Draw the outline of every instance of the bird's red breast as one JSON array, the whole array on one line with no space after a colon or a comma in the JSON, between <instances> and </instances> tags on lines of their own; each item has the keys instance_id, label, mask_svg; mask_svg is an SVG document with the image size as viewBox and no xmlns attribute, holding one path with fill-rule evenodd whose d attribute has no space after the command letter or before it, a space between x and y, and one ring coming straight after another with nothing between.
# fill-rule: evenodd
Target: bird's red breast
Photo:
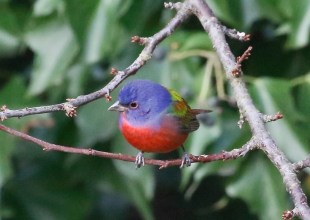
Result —
<instances>
[{"instance_id":1,"label":"bird's red breast","mask_svg":"<svg viewBox=\"0 0 310 220\"><path fill-rule=\"evenodd\" d=\"M157 128L148 127L142 126L133 126L126 120L125 113L122 113L121 116L120 130L128 142L133 146L141 151L145 152L164 153L172 151L176 149L182 145L185 141L189 134L180 132L177 128L173 120L169 118L163 119L161 125Z\"/></svg>"}]
</instances>

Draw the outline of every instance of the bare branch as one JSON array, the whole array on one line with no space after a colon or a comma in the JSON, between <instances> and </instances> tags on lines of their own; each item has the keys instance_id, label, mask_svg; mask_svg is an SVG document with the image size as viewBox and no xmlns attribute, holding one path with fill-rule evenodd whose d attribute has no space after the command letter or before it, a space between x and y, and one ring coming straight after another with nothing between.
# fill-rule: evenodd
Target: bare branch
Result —
<instances>
[{"instance_id":1,"label":"bare branch","mask_svg":"<svg viewBox=\"0 0 310 220\"><path fill-rule=\"evenodd\" d=\"M248 122L253 134L260 143L259 148L263 150L282 175L285 186L293 201L298 214L303 219L310 219L310 211L305 194L302 190L301 186L294 169L284 153L280 150L265 127L265 123L256 107L255 107L249 94L244 81L242 78L242 71L240 70L240 77L235 77L231 74L237 65L235 57L232 53L225 39L225 34L222 29L219 28L219 22L205 1L201 0L187 0L188 3L192 5L193 11L200 21L205 30L207 31L214 47L224 67L228 79L233 89L240 112L242 112Z\"/></svg>"},{"instance_id":2,"label":"bare branch","mask_svg":"<svg viewBox=\"0 0 310 220\"><path fill-rule=\"evenodd\" d=\"M116 69L113 71L114 77L106 86L99 90L89 94L80 96L67 102L56 104L54 105L26 108L15 110L11 110L6 108L0 112L0 118L2 121L8 118L15 117L21 117L29 115L39 114L52 112L59 111L64 111L68 114L66 106L71 106L76 108L103 97L105 97L110 101L110 92L114 90L121 82L129 76L135 74L152 56L153 52L158 44L174 32L177 27L186 20L189 15L191 14L188 7L182 3L178 3L178 9L177 13L173 19L162 29L151 37L148 38L143 38L139 37L140 40L144 39L144 48L134 62L130 66L125 69L121 71L117 71ZM72 116L76 115L72 112Z\"/></svg>"},{"instance_id":3,"label":"bare branch","mask_svg":"<svg viewBox=\"0 0 310 220\"><path fill-rule=\"evenodd\" d=\"M310 156L309 156L306 158L305 159L293 164L293 169L298 172L305 168L306 168L310 167Z\"/></svg>"},{"instance_id":4,"label":"bare branch","mask_svg":"<svg viewBox=\"0 0 310 220\"><path fill-rule=\"evenodd\" d=\"M229 37L233 39L236 39L242 41L249 41L250 39L250 34L247 34L243 32L240 32L235 29L230 29L223 25L221 25L222 31Z\"/></svg>"},{"instance_id":5,"label":"bare branch","mask_svg":"<svg viewBox=\"0 0 310 220\"><path fill-rule=\"evenodd\" d=\"M131 156L118 153L114 153L99 151L89 148L79 148L60 145L52 144L41 140L24 133L18 131L0 124L0 130L1 130L15 136L36 144L42 147L44 151L55 151L86 155L91 156L114 159L118 160L131 162L135 162L136 158L135 156ZM224 151L218 154L202 155L198 156L190 155L191 163L206 163L214 161L225 160L230 160L245 156L248 152L257 148L256 140L252 139L239 149L235 149L231 151ZM180 166L182 162L182 159L165 160L149 159L145 159L145 164L159 166L159 169L161 169L173 166Z\"/></svg>"},{"instance_id":6,"label":"bare branch","mask_svg":"<svg viewBox=\"0 0 310 220\"><path fill-rule=\"evenodd\" d=\"M271 115L261 115L262 120L266 123L276 121L283 118L285 116L279 112L275 113L277 114ZM242 113L241 111L240 114L240 118L237 124L239 125L237 126L241 129L246 119Z\"/></svg>"}]
</instances>

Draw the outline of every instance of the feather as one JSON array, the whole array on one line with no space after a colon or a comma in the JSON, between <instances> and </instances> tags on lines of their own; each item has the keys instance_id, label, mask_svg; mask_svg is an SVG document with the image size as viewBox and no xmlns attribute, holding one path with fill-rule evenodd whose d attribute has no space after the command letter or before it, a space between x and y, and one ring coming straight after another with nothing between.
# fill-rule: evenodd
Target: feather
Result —
<instances>
[{"instance_id":1,"label":"feather","mask_svg":"<svg viewBox=\"0 0 310 220\"><path fill-rule=\"evenodd\" d=\"M170 92L172 99L171 108L167 111L177 120L178 126L178 127L182 133L189 133L194 131L198 129L199 127L199 122L196 116L200 114L211 112L210 110L200 109L191 109L189 105L187 103L176 91L169 89L168 91Z\"/></svg>"}]
</instances>

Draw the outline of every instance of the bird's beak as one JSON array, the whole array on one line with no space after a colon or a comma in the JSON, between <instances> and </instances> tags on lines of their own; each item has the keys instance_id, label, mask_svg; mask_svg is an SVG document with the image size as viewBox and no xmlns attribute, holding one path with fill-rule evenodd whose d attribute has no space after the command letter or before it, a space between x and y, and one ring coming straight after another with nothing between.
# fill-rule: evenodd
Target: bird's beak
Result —
<instances>
[{"instance_id":1,"label":"bird's beak","mask_svg":"<svg viewBox=\"0 0 310 220\"><path fill-rule=\"evenodd\" d=\"M109 111L114 111L123 112L127 110L127 107L123 106L118 102L120 101L116 101L113 105L108 108Z\"/></svg>"}]
</instances>

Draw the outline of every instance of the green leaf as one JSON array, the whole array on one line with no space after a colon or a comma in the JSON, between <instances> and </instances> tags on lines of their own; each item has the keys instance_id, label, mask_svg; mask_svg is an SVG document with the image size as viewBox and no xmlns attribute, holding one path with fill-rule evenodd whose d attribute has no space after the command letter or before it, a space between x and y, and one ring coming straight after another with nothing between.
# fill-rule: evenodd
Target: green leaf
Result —
<instances>
[{"instance_id":1,"label":"green leaf","mask_svg":"<svg viewBox=\"0 0 310 220\"><path fill-rule=\"evenodd\" d=\"M2 19L0 19L0 57L6 57L15 55L19 52L20 52L22 44L20 35L21 35L19 28L18 22L13 12L7 8L5 7L0 7L0 12Z\"/></svg>"},{"instance_id":2,"label":"green leaf","mask_svg":"<svg viewBox=\"0 0 310 220\"><path fill-rule=\"evenodd\" d=\"M301 84L298 84L294 89L296 96L296 107L298 110L302 119L301 120L300 119L298 124L300 129L300 134L304 136L307 140L309 144L310 139L309 135L310 125L310 110L309 112L310 106L309 98L310 96L310 74L306 74L308 75L303 76L297 79L301 79ZM308 148L308 152L310 150L309 146Z\"/></svg>"},{"instance_id":3,"label":"green leaf","mask_svg":"<svg viewBox=\"0 0 310 220\"><path fill-rule=\"evenodd\" d=\"M65 8L64 1L62 0L37 0L34 5L33 12L34 15L38 17L42 16L46 16L49 15L55 11L60 12L60 13L64 11L64 6Z\"/></svg>"},{"instance_id":4,"label":"green leaf","mask_svg":"<svg viewBox=\"0 0 310 220\"><path fill-rule=\"evenodd\" d=\"M181 47L180 49L183 50L188 50L197 49L204 50L202 49L208 50L212 50L212 44L209 37L208 36L205 32L198 32L196 33L190 33L189 37L187 39Z\"/></svg>"},{"instance_id":5,"label":"green leaf","mask_svg":"<svg viewBox=\"0 0 310 220\"><path fill-rule=\"evenodd\" d=\"M232 0L228 1L222 0L212 0L208 2L208 3L217 16L221 19L228 23L235 28L239 29L241 24L242 24L242 15L243 11L241 10L243 5L241 0ZM251 3L255 4L254 2Z\"/></svg>"},{"instance_id":6,"label":"green leaf","mask_svg":"<svg viewBox=\"0 0 310 220\"><path fill-rule=\"evenodd\" d=\"M144 184L141 181L140 184L130 181L129 180L126 184L127 187L126 188L128 193L136 205L141 214L143 218L144 219L148 220L152 220L154 219L151 208L150 203L145 197L145 193L142 189L144 188L142 188Z\"/></svg>"},{"instance_id":7,"label":"green leaf","mask_svg":"<svg viewBox=\"0 0 310 220\"><path fill-rule=\"evenodd\" d=\"M210 0L208 3L217 16L222 20L231 26L239 30L246 28L249 28L256 22L263 19L267 19L281 25L277 33L285 33L289 35L286 45L289 48L299 48L307 45L309 41L310 15L309 9L310 3L308 0L300 0L296 1L284 0L262 0L258 1L240 0L233 0L229 1L221 0ZM269 31L269 35L273 32Z\"/></svg>"},{"instance_id":8,"label":"green leaf","mask_svg":"<svg viewBox=\"0 0 310 220\"><path fill-rule=\"evenodd\" d=\"M100 141L106 140L111 137L116 132L117 126L117 114L114 112L107 111L108 107L113 103L107 102L103 99L101 99L81 107L76 118L76 122L78 127L80 140L79 141L80 146L88 146Z\"/></svg>"},{"instance_id":9,"label":"green leaf","mask_svg":"<svg viewBox=\"0 0 310 220\"><path fill-rule=\"evenodd\" d=\"M90 76L89 71L90 73L88 66L85 65L80 63L78 63L73 65L68 69L67 80L68 78L67 93L67 97L76 97L85 92L86 82L86 78Z\"/></svg>"},{"instance_id":10,"label":"green leaf","mask_svg":"<svg viewBox=\"0 0 310 220\"><path fill-rule=\"evenodd\" d=\"M229 183L227 187L227 192L230 196L234 197L238 197L244 199L247 203L252 211L259 215L261 219L280 219L283 211L284 210L288 209L288 205L285 188L281 177L278 171L264 156L256 154L256 155L251 157L246 160L242 166L242 171L235 176L234 180Z\"/></svg>"},{"instance_id":11,"label":"green leaf","mask_svg":"<svg viewBox=\"0 0 310 220\"><path fill-rule=\"evenodd\" d=\"M17 139L13 136L2 131L0 133L1 146L0 149L0 186L2 186L4 182L12 173L11 167L11 163L10 159L14 149L15 145ZM23 93L25 89L25 85L23 83L20 78L15 78L10 81L0 92L0 106L6 105L6 106L14 108L15 107L19 107L23 101L22 97L24 97ZM19 125L20 127L20 122L12 120L2 123L7 126L14 126ZM14 106L16 101L18 106ZM13 99L9 97L15 97Z\"/></svg>"},{"instance_id":12,"label":"green leaf","mask_svg":"<svg viewBox=\"0 0 310 220\"><path fill-rule=\"evenodd\" d=\"M117 0L113 1L97 0L91 0L86 2L82 0L69 0L67 3L67 11L69 16L69 20L74 31L81 46L83 57L86 62L91 64L99 61L103 58L110 58L118 52L118 51L128 39L125 39L124 32L118 21L119 14L123 6L123 1Z\"/></svg>"},{"instance_id":13,"label":"green leaf","mask_svg":"<svg viewBox=\"0 0 310 220\"><path fill-rule=\"evenodd\" d=\"M30 219L34 220L47 219L57 219L62 220L69 219L76 220L80 219L87 214L91 206L90 200L91 196L82 185L67 178L69 175L62 170L62 164L52 159L48 158L49 162L41 163L40 166L33 164L20 168L21 174L12 179L10 186L5 192L4 196L7 203L6 205L10 205L16 219ZM22 175L23 172L27 173L29 175Z\"/></svg>"},{"instance_id":14,"label":"green leaf","mask_svg":"<svg viewBox=\"0 0 310 220\"><path fill-rule=\"evenodd\" d=\"M12 172L11 164L11 160L10 159L14 149L16 141L16 139L12 136L8 134L1 131L0 134L1 145L0 152L0 187L4 184L5 180L11 176ZM8 126L9 126L7 123L5 124Z\"/></svg>"},{"instance_id":15,"label":"green leaf","mask_svg":"<svg viewBox=\"0 0 310 220\"><path fill-rule=\"evenodd\" d=\"M184 51L197 49L202 50L213 50L213 48L210 39L206 33L202 31L197 32L183 31L179 31L181 32L177 32L166 40L166 41L163 43L169 47L171 47L177 51Z\"/></svg>"},{"instance_id":16,"label":"green leaf","mask_svg":"<svg viewBox=\"0 0 310 220\"><path fill-rule=\"evenodd\" d=\"M297 99L297 105L299 112L300 112L306 117L302 120L308 121L307 122L309 125L310 115L310 110L309 112L310 106L309 98L310 96L310 75L309 73L303 77L303 83L297 86L297 94L298 92Z\"/></svg>"},{"instance_id":17,"label":"green leaf","mask_svg":"<svg viewBox=\"0 0 310 220\"><path fill-rule=\"evenodd\" d=\"M299 1L290 4L291 7L293 12L291 19L289 21L290 30L288 39L286 45L289 48L294 48L294 49L298 48L303 47L309 44L310 34L310 1L306 0L297 0Z\"/></svg>"},{"instance_id":18,"label":"green leaf","mask_svg":"<svg viewBox=\"0 0 310 220\"><path fill-rule=\"evenodd\" d=\"M298 125L297 127L297 122L302 119L300 115L295 107L291 92L290 82L285 80L281 80L269 78L262 78L254 81L254 83L250 86L254 101L258 106L262 113L272 115L280 111L284 116L284 118L275 122L268 123L267 127L278 146L279 146L292 161L298 161L305 158L308 153L308 146L306 138L308 136L301 135L304 133Z\"/></svg>"},{"instance_id":19,"label":"green leaf","mask_svg":"<svg viewBox=\"0 0 310 220\"><path fill-rule=\"evenodd\" d=\"M30 100L26 98L26 87L24 83L21 78L17 77L11 79L9 83L0 91L0 106L6 105L8 108L15 109L21 108L21 107L37 105L38 103L36 99L32 99ZM0 151L0 187L4 182L11 174L11 156L15 147L15 145L18 139L15 137L7 133L0 131L0 145L1 143ZM4 125L11 127L18 130L22 128L26 123L33 119L29 117L23 117L19 119L13 118L3 122ZM41 116L37 116L37 120L41 120L49 116L43 115Z\"/></svg>"},{"instance_id":20,"label":"green leaf","mask_svg":"<svg viewBox=\"0 0 310 220\"><path fill-rule=\"evenodd\" d=\"M64 78L64 74L70 64L78 51L78 47L73 34L65 19L61 18L50 19L39 22L34 21L34 27L30 27L25 36L25 39L27 43L36 54L36 57L30 84L29 91L29 95L36 95L43 92L50 86L60 84Z\"/></svg>"},{"instance_id":21,"label":"green leaf","mask_svg":"<svg viewBox=\"0 0 310 220\"><path fill-rule=\"evenodd\" d=\"M123 5L119 14L122 14L120 18L120 22L126 29L132 33L143 33L147 32L147 35L151 35L158 31L162 27L158 25L157 18L161 12L163 8L164 0L156 0L158 1L148 0L139 1L133 0L126 0L128 1L123 1ZM163 22L169 22L169 16L161 16L168 21ZM168 12L165 9L163 13ZM121 12L125 12L123 14Z\"/></svg>"}]
</instances>

